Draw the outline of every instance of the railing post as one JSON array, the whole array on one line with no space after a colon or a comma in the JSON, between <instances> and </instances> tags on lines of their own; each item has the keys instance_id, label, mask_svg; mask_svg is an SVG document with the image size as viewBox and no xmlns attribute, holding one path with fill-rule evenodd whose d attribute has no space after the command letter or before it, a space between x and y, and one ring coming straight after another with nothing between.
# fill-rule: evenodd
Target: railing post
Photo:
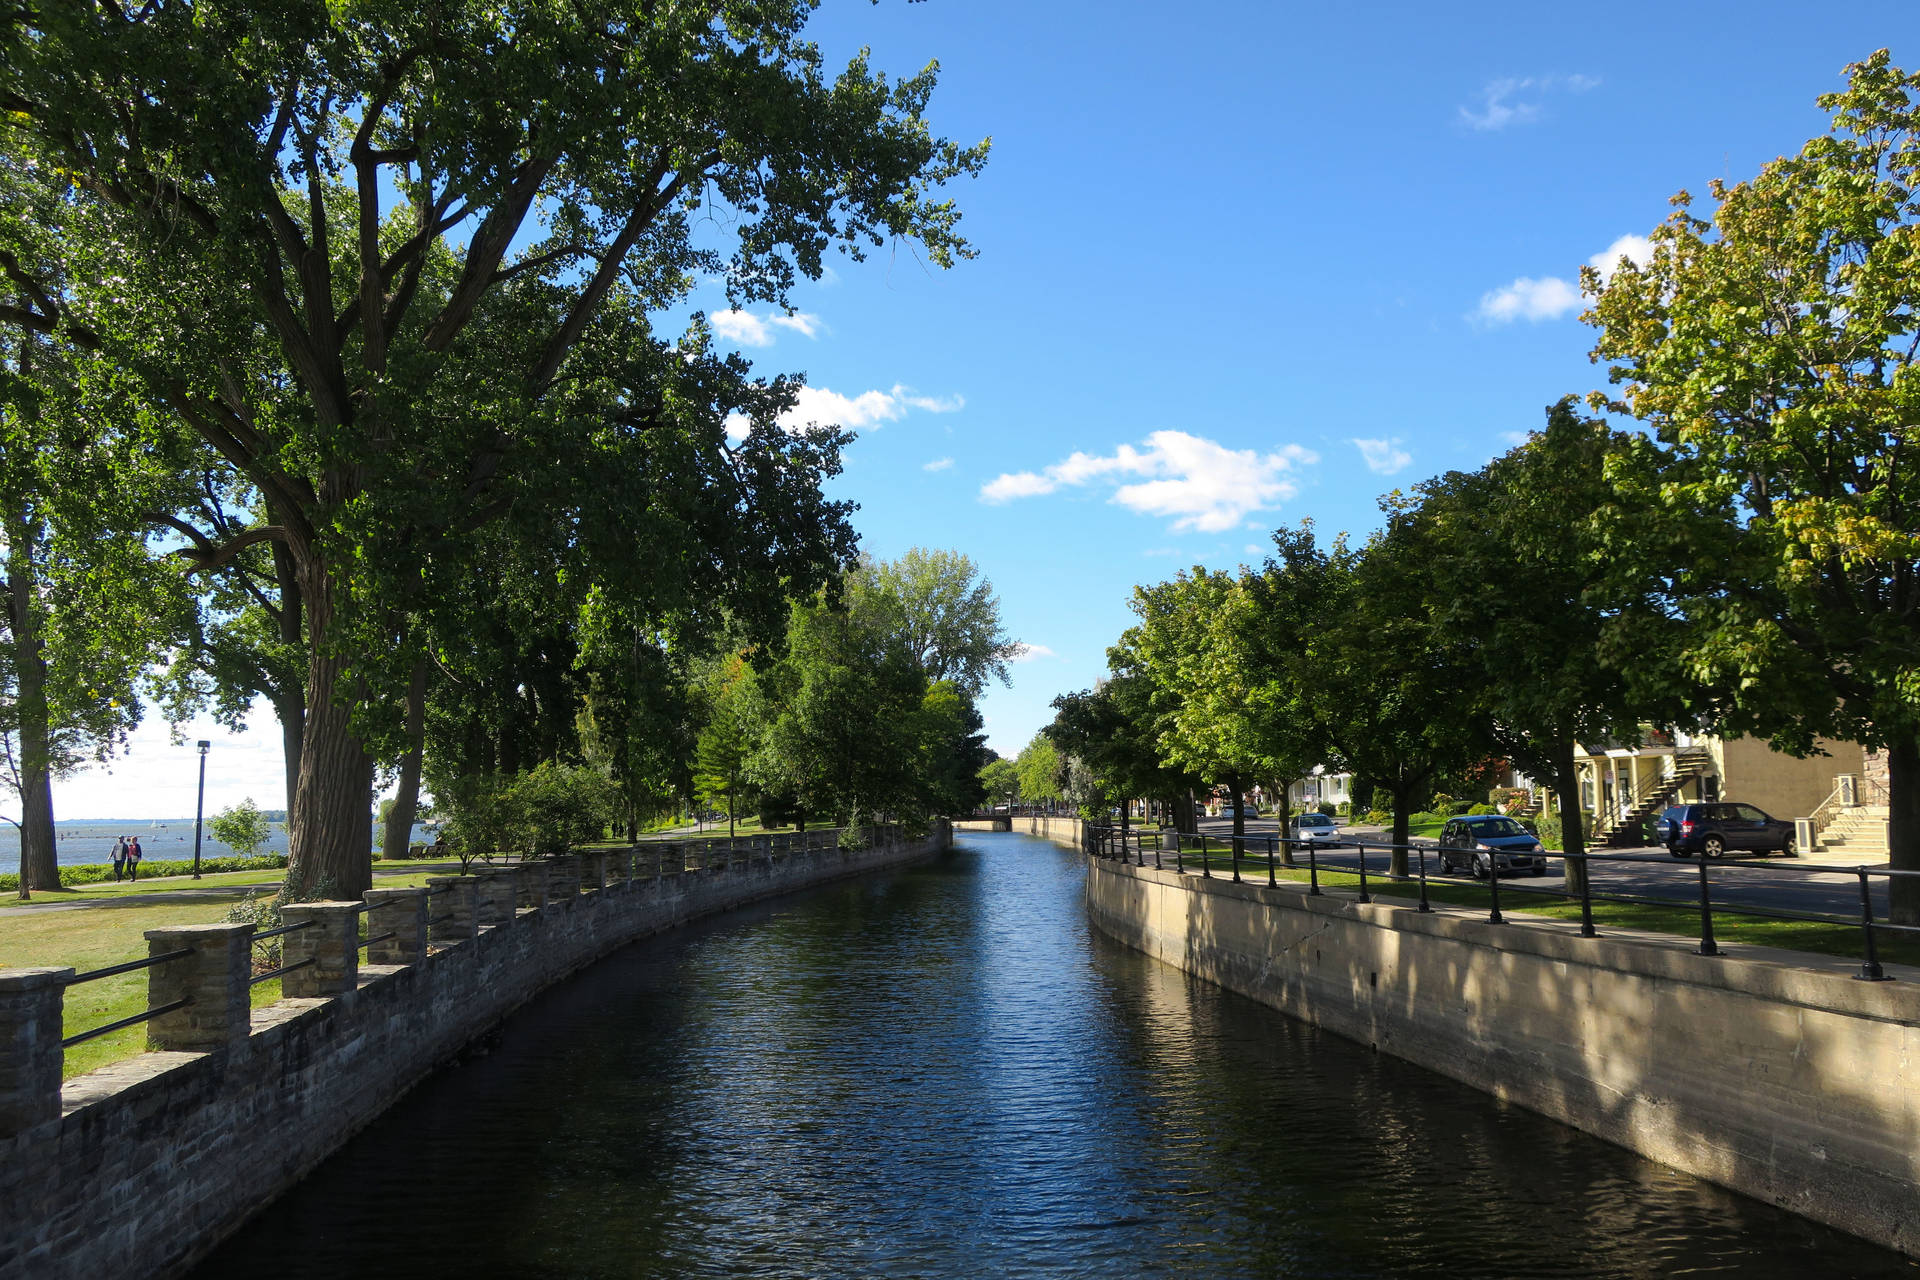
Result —
<instances>
[{"instance_id":1,"label":"railing post","mask_svg":"<svg viewBox=\"0 0 1920 1280\"><path fill-rule=\"evenodd\" d=\"M1701 921L1701 943L1697 954L1712 956L1721 954L1714 937L1707 865L1708 859L1703 852L1695 855L1698 866Z\"/></svg>"},{"instance_id":2,"label":"railing post","mask_svg":"<svg viewBox=\"0 0 1920 1280\"><path fill-rule=\"evenodd\" d=\"M1861 866L1856 869L1859 880L1864 947L1863 960L1860 973L1855 975L1858 979L1868 981L1890 981L1878 959L1873 926L1873 915L1867 867Z\"/></svg>"},{"instance_id":3,"label":"railing post","mask_svg":"<svg viewBox=\"0 0 1920 1280\"><path fill-rule=\"evenodd\" d=\"M1581 906L1582 912L1581 937L1596 937L1598 932L1593 924L1591 878L1591 862L1588 854L1584 851L1577 856L1582 872ZM1570 861L1563 854L1563 867Z\"/></svg>"},{"instance_id":4,"label":"railing post","mask_svg":"<svg viewBox=\"0 0 1920 1280\"><path fill-rule=\"evenodd\" d=\"M1315 842L1309 842L1307 848L1309 861L1310 883L1309 896L1319 896L1323 893L1319 886L1317 876L1317 854Z\"/></svg>"},{"instance_id":5,"label":"railing post","mask_svg":"<svg viewBox=\"0 0 1920 1280\"><path fill-rule=\"evenodd\" d=\"M1359 865L1359 884L1358 901L1362 903L1371 903L1371 898L1367 884L1366 846L1364 842L1356 842ZM1389 845L1389 853L1392 845Z\"/></svg>"},{"instance_id":6,"label":"railing post","mask_svg":"<svg viewBox=\"0 0 1920 1280\"><path fill-rule=\"evenodd\" d=\"M1496 852L1489 851L1487 855L1488 880L1490 888L1491 902L1490 923L1504 923L1504 918L1501 910L1499 898L1499 870Z\"/></svg>"},{"instance_id":7,"label":"railing post","mask_svg":"<svg viewBox=\"0 0 1920 1280\"><path fill-rule=\"evenodd\" d=\"M1181 833L1176 830L1173 835L1174 847L1176 854L1177 870L1180 874L1185 875L1184 860L1184 846Z\"/></svg>"},{"instance_id":8,"label":"railing post","mask_svg":"<svg viewBox=\"0 0 1920 1280\"><path fill-rule=\"evenodd\" d=\"M1417 849L1418 857L1418 872L1420 895L1417 910L1421 912L1432 912L1427 890L1427 871L1425 859L1425 849L1423 845Z\"/></svg>"},{"instance_id":9,"label":"railing post","mask_svg":"<svg viewBox=\"0 0 1920 1280\"><path fill-rule=\"evenodd\" d=\"M1201 843L1203 870L1203 877L1211 878L1210 863L1210 852L1207 838L1203 833L1200 837Z\"/></svg>"},{"instance_id":10,"label":"railing post","mask_svg":"<svg viewBox=\"0 0 1920 1280\"><path fill-rule=\"evenodd\" d=\"M624 848L621 863L621 884L630 886L636 878L637 847L630 844Z\"/></svg>"},{"instance_id":11,"label":"railing post","mask_svg":"<svg viewBox=\"0 0 1920 1280\"><path fill-rule=\"evenodd\" d=\"M1276 872L1276 852L1278 841L1278 835L1268 838L1267 845L1267 858L1270 887L1277 885Z\"/></svg>"},{"instance_id":12,"label":"railing post","mask_svg":"<svg viewBox=\"0 0 1920 1280\"><path fill-rule=\"evenodd\" d=\"M371 939L391 932L394 937L370 943L367 948L367 964L404 965L417 963L426 954L428 908L429 900L425 889L417 887L369 889L362 895L367 904L367 936Z\"/></svg>"},{"instance_id":13,"label":"railing post","mask_svg":"<svg viewBox=\"0 0 1920 1280\"><path fill-rule=\"evenodd\" d=\"M470 875L429 877L427 882L431 889L438 890L429 912L429 937L432 942L445 942L469 939L477 935L478 893L479 877Z\"/></svg>"},{"instance_id":14,"label":"railing post","mask_svg":"<svg viewBox=\"0 0 1920 1280\"><path fill-rule=\"evenodd\" d=\"M519 863L514 869L518 890L518 902L520 906L535 909L543 908L548 904L549 886L549 867L544 861L530 860Z\"/></svg>"},{"instance_id":15,"label":"railing post","mask_svg":"<svg viewBox=\"0 0 1920 1280\"><path fill-rule=\"evenodd\" d=\"M252 924L214 924L163 928L144 931L151 956L186 949L190 954L149 967L149 1008L184 1000L187 1004L148 1021L148 1049L211 1052L244 1043L249 1031Z\"/></svg>"},{"instance_id":16,"label":"railing post","mask_svg":"<svg viewBox=\"0 0 1920 1280\"><path fill-rule=\"evenodd\" d=\"M76 970L69 968L0 969L0 1140L60 1116L63 1067L62 1026L64 989Z\"/></svg>"},{"instance_id":17,"label":"railing post","mask_svg":"<svg viewBox=\"0 0 1920 1280\"><path fill-rule=\"evenodd\" d=\"M361 904L356 902L304 902L283 905L281 916L286 925L306 923L310 926L283 936L283 965L311 962L282 976L282 992L285 997L307 998L337 995L357 989L359 956L358 924Z\"/></svg>"}]
</instances>

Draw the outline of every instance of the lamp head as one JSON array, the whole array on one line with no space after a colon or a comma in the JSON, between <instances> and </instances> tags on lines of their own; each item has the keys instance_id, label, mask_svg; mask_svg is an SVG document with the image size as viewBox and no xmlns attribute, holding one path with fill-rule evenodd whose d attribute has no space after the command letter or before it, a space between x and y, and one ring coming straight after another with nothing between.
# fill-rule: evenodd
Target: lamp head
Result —
<instances>
[{"instance_id":1,"label":"lamp head","mask_svg":"<svg viewBox=\"0 0 1920 1280\"><path fill-rule=\"evenodd\" d=\"M211 745L209 740L198 740L196 744L198 751L201 755L207 754Z\"/></svg>"}]
</instances>

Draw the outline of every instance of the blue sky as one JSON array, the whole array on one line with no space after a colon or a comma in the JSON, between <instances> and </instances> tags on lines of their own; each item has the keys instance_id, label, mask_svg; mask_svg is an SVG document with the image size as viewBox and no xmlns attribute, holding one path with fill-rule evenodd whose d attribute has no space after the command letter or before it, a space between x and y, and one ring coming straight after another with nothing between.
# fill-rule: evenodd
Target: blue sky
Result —
<instances>
[{"instance_id":1,"label":"blue sky","mask_svg":"<svg viewBox=\"0 0 1920 1280\"><path fill-rule=\"evenodd\" d=\"M1805 3L1362 5L1080 3L1076 0L825 0L813 29L832 66L869 44L875 65L896 73L942 63L931 117L947 137L995 140L986 174L955 189L980 258L941 273L900 246L795 292L800 316L776 325L765 307L715 322L764 371L805 370L813 390L803 409L859 430L835 495L855 499L865 548L885 559L918 544L965 550L995 583L1011 632L1038 649L983 705L993 746L1011 755L1051 716L1050 699L1097 679L1133 588L1191 566L1259 562L1271 528L1311 516L1323 533L1374 528L1379 494L1454 468L1476 468L1538 422L1552 400L1602 385L1575 303L1578 266L1658 224L1674 191L1747 176L1826 127L1813 97L1840 86L1842 66L1886 45L1903 67L1920 62L1920 10L1909 1L1816 8ZM114 775L86 774L56 788L61 816L171 816L192 756L150 723ZM263 717L242 740L215 735L226 768L209 768L209 806L248 795L278 807L278 731ZM727 308L717 289L694 300L714 314Z\"/></svg>"}]
</instances>

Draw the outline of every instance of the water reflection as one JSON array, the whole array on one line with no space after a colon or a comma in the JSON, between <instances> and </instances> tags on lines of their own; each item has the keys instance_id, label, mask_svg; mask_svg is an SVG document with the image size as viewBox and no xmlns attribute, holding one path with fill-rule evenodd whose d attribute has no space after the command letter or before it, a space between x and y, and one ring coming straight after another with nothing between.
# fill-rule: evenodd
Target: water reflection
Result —
<instances>
[{"instance_id":1,"label":"water reflection","mask_svg":"<svg viewBox=\"0 0 1920 1280\"><path fill-rule=\"evenodd\" d=\"M493 1047L419 1089L209 1261L205 1274L618 1277L717 1276L1376 1276L1915 1275L1900 1258L1683 1176L1200 983L1091 933L1072 855L1019 835L969 835L939 863L751 910L629 949L567 984L509 1023Z\"/></svg>"}]
</instances>

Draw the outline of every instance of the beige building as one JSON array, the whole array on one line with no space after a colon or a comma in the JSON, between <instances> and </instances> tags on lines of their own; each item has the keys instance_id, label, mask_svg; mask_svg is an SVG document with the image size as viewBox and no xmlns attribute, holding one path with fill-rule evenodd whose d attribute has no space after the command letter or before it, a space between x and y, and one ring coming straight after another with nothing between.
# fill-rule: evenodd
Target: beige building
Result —
<instances>
[{"instance_id":1,"label":"beige building","mask_svg":"<svg viewBox=\"0 0 1920 1280\"><path fill-rule=\"evenodd\" d=\"M1625 846L1642 844L1645 824L1667 806L1688 802L1738 801L1751 804L1780 819L1811 818L1820 843L1847 843L1871 852L1873 835L1884 837L1885 794L1874 794L1867 755L1858 744L1822 739L1816 745L1827 754L1799 759L1774 750L1757 738L1648 730L1639 746L1607 741L1575 745L1581 801L1597 841Z\"/></svg>"}]
</instances>

